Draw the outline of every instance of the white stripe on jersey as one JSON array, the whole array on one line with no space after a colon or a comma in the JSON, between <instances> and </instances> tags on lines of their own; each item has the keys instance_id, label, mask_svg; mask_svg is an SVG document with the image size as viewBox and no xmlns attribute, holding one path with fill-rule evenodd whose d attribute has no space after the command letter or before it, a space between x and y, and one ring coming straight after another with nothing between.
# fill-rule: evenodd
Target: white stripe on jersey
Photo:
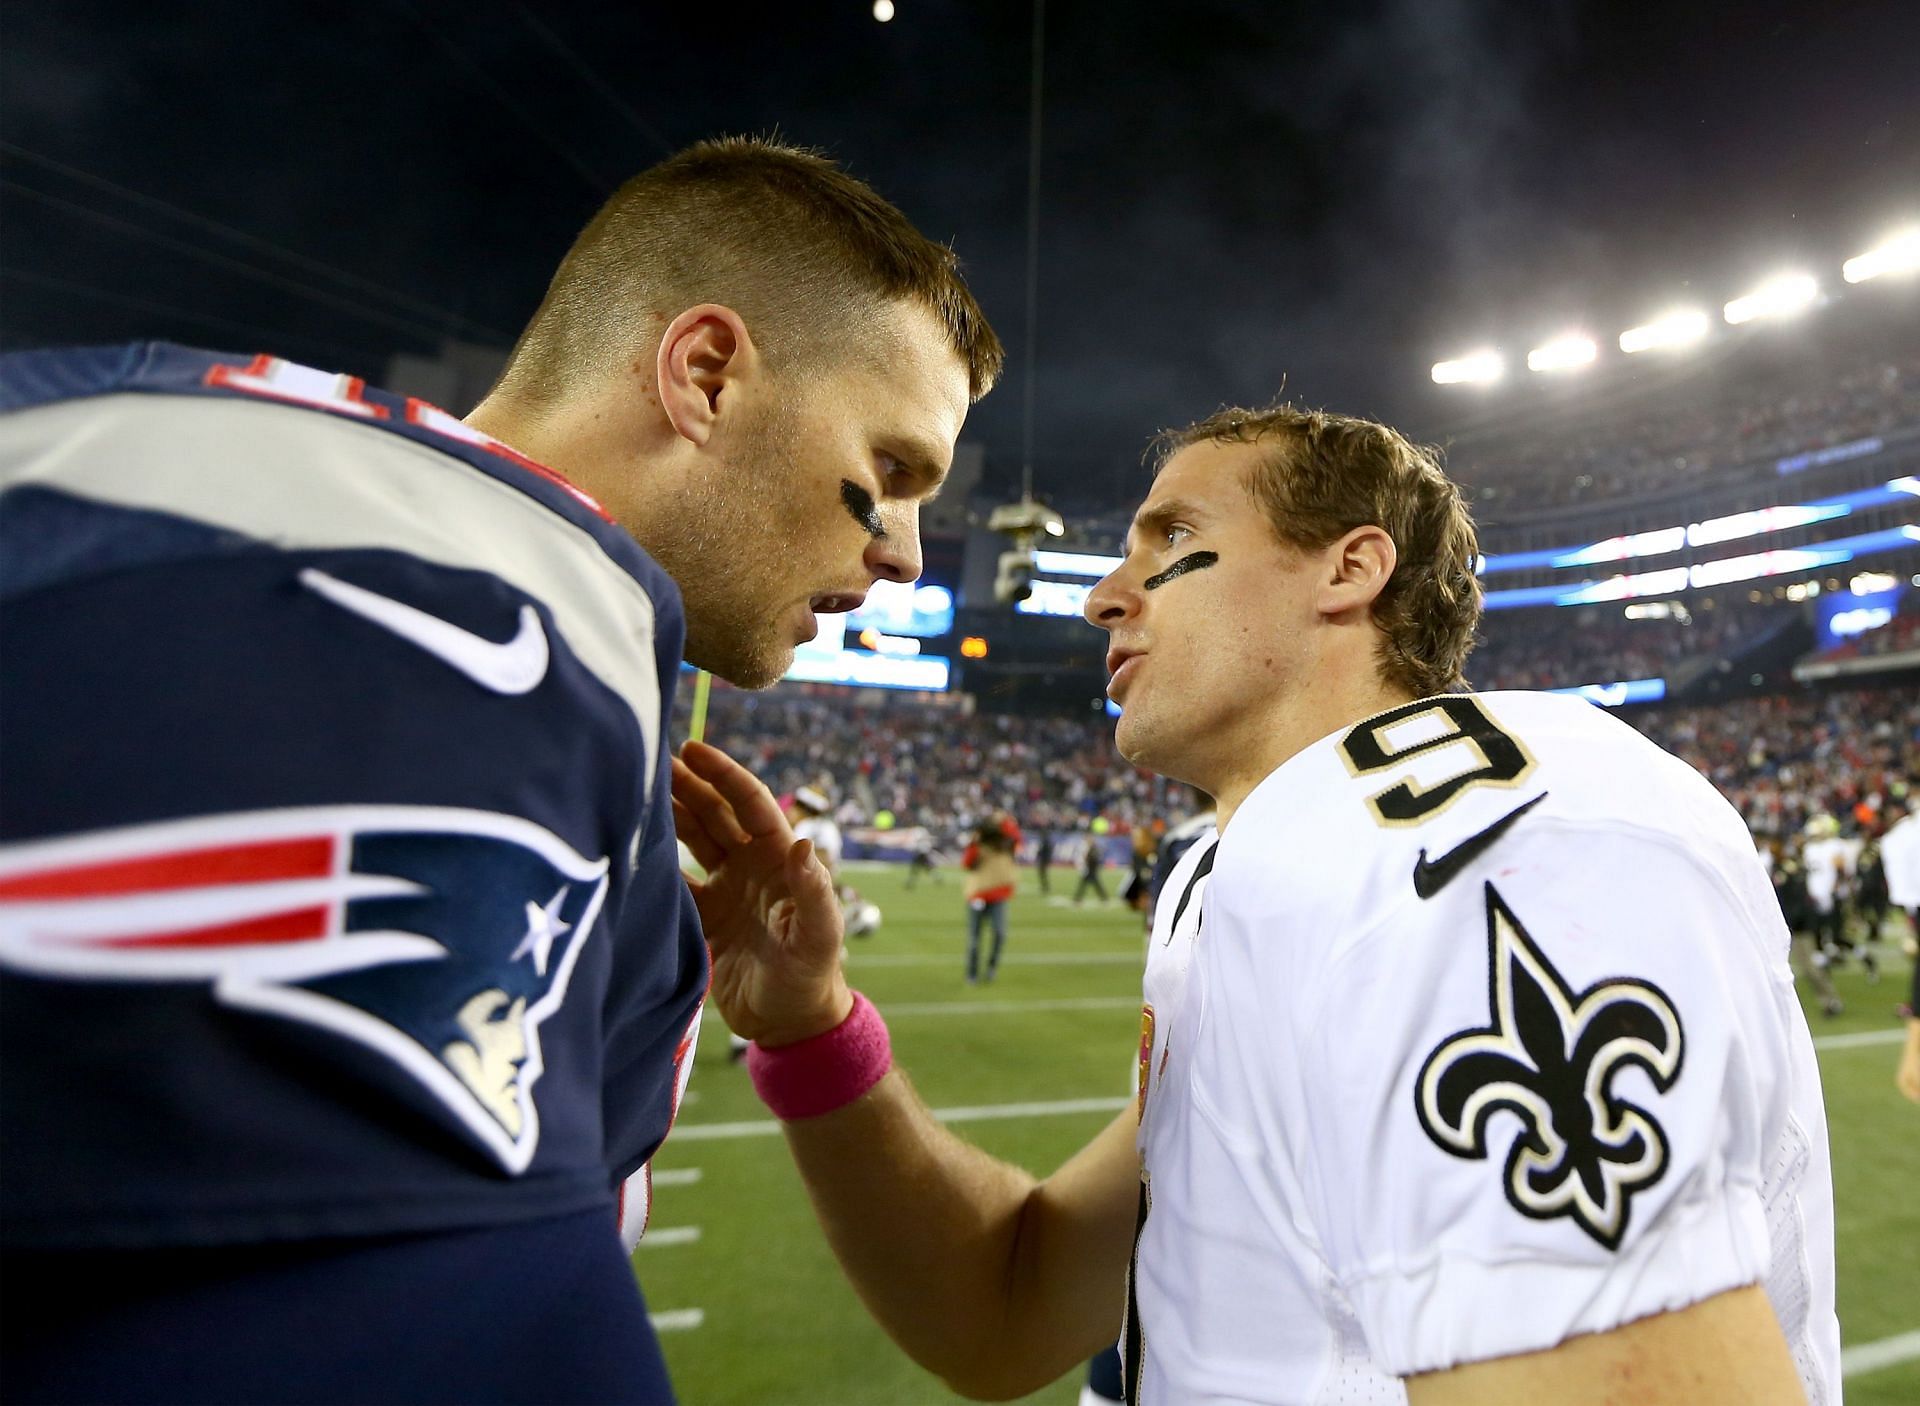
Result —
<instances>
[{"instance_id":1,"label":"white stripe on jersey","mask_svg":"<svg viewBox=\"0 0 1920 1406\"><path fill-rule=\"evenodd\" d=\"M289 550L391 548L443 566L489 572L546 604L572 652L628 704L642 732L650 761L658 755L661 701L653 654L654 604L641 584L603 553L591 534L507 483L478 471L457 457L377 428L263 402L128 393L61 402L0 417L0 489L34 484L125 507L171 513L244 534ZM650 795L655 772L649 764L644 777Z\"/></svg>"}]
</instances>

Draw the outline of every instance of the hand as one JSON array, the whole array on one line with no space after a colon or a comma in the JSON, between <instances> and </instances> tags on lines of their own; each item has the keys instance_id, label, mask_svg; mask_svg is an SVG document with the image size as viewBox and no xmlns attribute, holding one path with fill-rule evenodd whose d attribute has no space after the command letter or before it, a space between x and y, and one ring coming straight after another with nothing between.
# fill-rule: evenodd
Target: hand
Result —
<instances>
[{"instance_id":1,"label":"hand","mask_svg":"<svg viewBox=\"0 0 1920 1406\"><path fill-rule=\"evenodd\" d=\"M708 873L703 883L688 879L712 954L712 999L733 1032L768 1047L792 1044L837 1027L852 1011L852 997L840 968L845 925L832 878L808 841L797 839L767 787L721 750L691 741L673 761L673 811L677 834Z\"/></svg>"}]
</instances>

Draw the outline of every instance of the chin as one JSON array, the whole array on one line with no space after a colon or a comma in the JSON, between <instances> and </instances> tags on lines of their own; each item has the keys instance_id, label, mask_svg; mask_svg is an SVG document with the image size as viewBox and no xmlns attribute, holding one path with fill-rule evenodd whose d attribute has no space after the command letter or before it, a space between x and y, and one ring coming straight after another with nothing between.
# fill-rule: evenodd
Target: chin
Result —
<instances>
[{"instance_id":1,"label":"chin","mask_svg":"<svg viewBox=\"0 0 1920 1406\"><path fill-rule=\"evenodd\" d=\"M734 642L732 648L712 648L707 641L695 641L690 635L684 652L687 662L739 688L750 690L762 690L778 682L792 665L795 653L794 647L789 643L768 638Z\"/></svg>"},{"instance_id":2,"label":"chin","mask_svg":"<svg viewBox=\"0 0 1920 1406\"><path fill-rule=\"evenodd\" d=\"M1125 709L1116 721L1114 739L1116 749L1126 761L1138 766L1149 766L1150 739L1147 721L1137 714L1130 715Z\"/></svg>"},{"instance_id":3,"label":"chin","mask_svg":"<svg viewBox=\"0 0 1920 1406\"><path fill-rule=\"evenodd\" d=\"M1141 713L1133 715L1133 725L1129 727L1129 715L1125 710L1117 721L1114 738L1116 750L1129 763L1172 780L1193 783L1181 761L1177 746L1169 745L1170 739L1154 732L1151 718Z\"/></svg>"}]
</instances>

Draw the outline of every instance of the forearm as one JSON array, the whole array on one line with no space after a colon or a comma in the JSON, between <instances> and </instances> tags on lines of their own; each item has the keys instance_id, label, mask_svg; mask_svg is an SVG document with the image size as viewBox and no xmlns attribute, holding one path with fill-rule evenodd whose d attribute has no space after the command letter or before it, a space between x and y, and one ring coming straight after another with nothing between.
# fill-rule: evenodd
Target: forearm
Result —
<instances>
[{"instance_id":1,"label":"forearm","mask_svg":"<svg viewBox=\"0 0 1920 1406\"><path fill-rule=\"evenodd\" d=\"M829 1243L870 1312L909 1356L966 1395L997 1399L1024 1394L1045 1384L1118 1335L1132 1211L1114 1177L1112 1140L1105 1134L1046 1183L977 1149L939 1125L898 1069L858 1100L834 1113L785 1124L787 1139Z\"/></svg>"}]
</instances>

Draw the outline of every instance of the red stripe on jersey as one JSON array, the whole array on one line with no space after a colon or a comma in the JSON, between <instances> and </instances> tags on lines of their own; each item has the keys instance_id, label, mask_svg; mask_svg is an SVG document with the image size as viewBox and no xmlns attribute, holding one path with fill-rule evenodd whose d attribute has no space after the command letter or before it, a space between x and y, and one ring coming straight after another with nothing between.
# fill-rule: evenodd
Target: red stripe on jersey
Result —
<instances>
[{"instance_id":1,"label":"red stripe on jersey","mask_svg":"<svg viewBox=\"0 0 1920 1406\"><path fill-rule=\"evenodd\" d=\"M70 944L79 947L114 949L162 950L288 943L317 940L327 936L329 929L329 908L323 905L261 917L167 933L87 940Z\"/></svg>"},{"instance_id":2,"label":"red stripe on jersey","mask_svg":"<svg viewBox=\"0 0 1920 1406\"><path fill-rule=\"evenodd\" d=\"M222 846L66 867L0 879L0 899L58 899L93 897L278 880L327 877L333 870L335 841L330 837L304 838Z\"/></svg>"}]
</instances>

